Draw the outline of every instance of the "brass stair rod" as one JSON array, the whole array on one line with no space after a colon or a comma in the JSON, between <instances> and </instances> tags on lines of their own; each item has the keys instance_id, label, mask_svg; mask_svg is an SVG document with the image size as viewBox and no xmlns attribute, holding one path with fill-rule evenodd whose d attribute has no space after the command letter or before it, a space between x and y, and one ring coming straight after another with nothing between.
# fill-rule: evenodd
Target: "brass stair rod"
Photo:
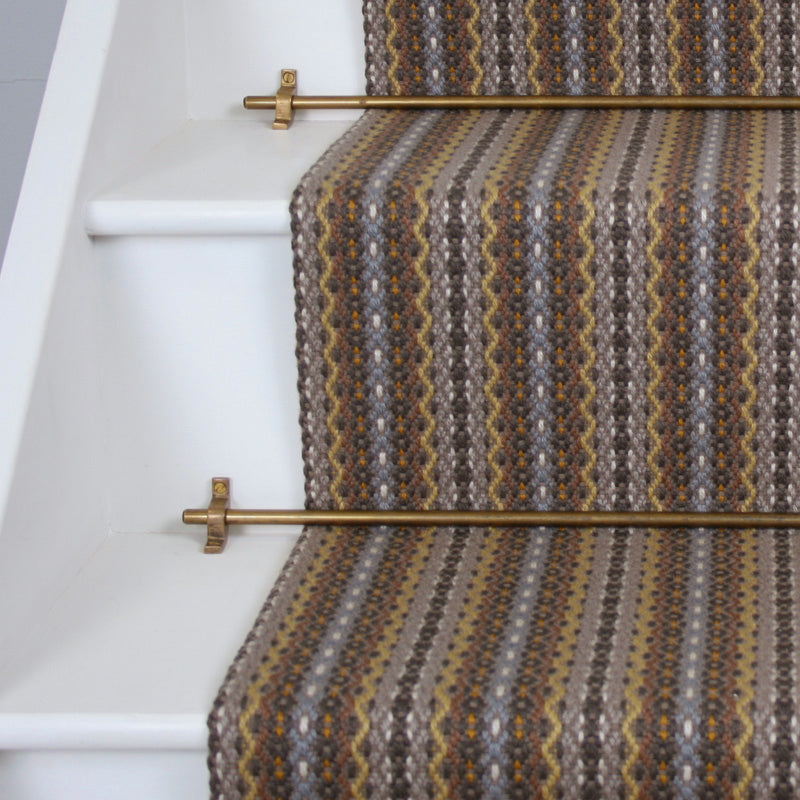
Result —
<instances>
[{"instance_id":1,"label":"brass stair rod","mask_svg":"<svg viewBox=\"0 0 800 800\"><path fill-rule=\"evenodd\" d=\"M800 528L800 513L645 511L561 511L503 510L272 510L230 508L230 478L213 477L211 504L205 509L186 509L182 514L183 523L208 526L205 553L220 553L225 547L228 525L327 525L350 526L385 525L427 527L443 526L456 527L549 527L728 528L748 529L765 528Z\"/></svg>"},{"instance_id":2,"label":"brass stair rod","mask_svg":"<svg viewBox=\"0 0 800 800\"><path fill-rule=\"evenodd\" d=\"M301 510L226 509L224 522L229 525L329 525L352 526L365 525L428 526L553 527L643 527L664 528L687 527L718 528L800 528L800 514L787 513L721 512L578 511L434 510L429 511L379 510ZM183 523L207 525L209 516L207 509L188 509L183 512Z\"/></svg>"},{"instance_id":3,"label":"brass stair rod","mask_svg":"<svg viewBox=\"0 0 800 800\"><path fill-rule=\"evenodd\" d=\"M664 95L638 96L489 96L485 95L465 96L383 96L351 95L331 96L293 95L290 103L292 111L314 109L452 109L456 108L465 109L581 109L596 108L643 109L692 109L765 110L800 109L800 96L668 96ZM276 108L277 96L253 96L244 97L244 108L252 110L270 110Z\"/></svg>"},{"instance_id":4,"label":"brass stair rod","mask_svg":"<svg viewBox=\"0 0 800 800\"><path fill-rule=\"evenodd\" d=\"M307 109L454 109L499 109L503 108L532 109L652 108L659 109L800 109L800 96L670 96L666 95L606 96L507 96L480 95L452 96L388 96L384 95L306 96L297 94L298 82L297 69L281 69L281 86L273 96L246 96L243 102L246 109L264 110L275 109L274 129L286 130L291 125L295 111Z\"/></svg>"}]
</instances>

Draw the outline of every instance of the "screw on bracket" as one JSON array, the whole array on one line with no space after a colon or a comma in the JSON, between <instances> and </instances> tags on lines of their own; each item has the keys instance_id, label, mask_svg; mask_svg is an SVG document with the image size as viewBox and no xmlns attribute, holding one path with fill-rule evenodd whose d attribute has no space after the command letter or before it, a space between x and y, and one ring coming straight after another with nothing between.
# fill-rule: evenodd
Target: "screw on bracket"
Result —
<instances>
[{"instance_id":1,"label":"screw on bracket","mask_svg":"<svg viewBox=\"0 0 800 800\"><path fill-rule=\"evenodd\" d=\"M297 81L297 74L296 70L290 69L283 69L281 72L281 88L276 92L275 119L272 125L273 129L282 130L288 129L293 120L293 114L292 99L296 91Z\"/></svg>"},{"instance_id":2,"label":"screw on bracket","mask_svg":"<svg viewBox=\"0 0 800 800\"><path fill-rule=\"evenodd\" d=\"M222 552L225 546L227 538L227 529L226 512L230 503L230 479L226 477L214 477L212 481L212 498L208 509L207 526L207 542L204 549L205 554L218 554Z\"/></svg>"}]
</instances>

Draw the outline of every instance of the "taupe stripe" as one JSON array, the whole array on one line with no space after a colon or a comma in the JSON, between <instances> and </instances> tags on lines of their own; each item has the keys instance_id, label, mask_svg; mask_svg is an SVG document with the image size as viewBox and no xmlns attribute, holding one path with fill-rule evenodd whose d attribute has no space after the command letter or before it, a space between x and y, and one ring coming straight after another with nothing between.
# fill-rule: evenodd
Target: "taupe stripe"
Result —
<instances>
[{"instance_id":1,"label":"taupe stripe","mask_svg":"<svg viewBox=\"0 0 800 800\"><path fill-rule=\"evenodd\" d=\"M800 76L798 68L798 31L800 31L800 0L789 0L790 16L790 29L792 32L791 36L787 36L786 39L789 45L789 57L791 66L787 73L787 79L781 87L783 94L794 95L800 91Z\"/></svg>"},{"instance_id":2,"label":"taupe stripe","mask_svg":"<svg viewBox=\"0 0 800 800\"><path fill-rule=\"evenodd\" d=\"M598 409L613 409L616 392L614 376L614 337L616 326L614 310L614 245L612 238L616 212L615 194L619 172L626 158L639 115L624 115L609 153L608 160L598 181L595 206L597 216L593 231L596 250L594 264L596 272L595 314L597 319L595 332L597 354L596 377L596 401ZM626 459L626 453L616 453L613 445L615 428L620 422L613 413L599 413L597 417L596 443L597 463L597 508L609 510L620 507L619 500L615 495L615 472L617 459Z\"/></svg>"},{"instance_id":3,"label":"taupe stripe","mask_svg":"<svg viewBox=\"0 0 800 800\"><path fill-rule=\"evenodd\" d=\"M384 23L385 17L385 0L363 0L365 39L367 90L368 94L389 94L388 79L388 69L386 64L387 52L387 27Z\"/></svg>"}]
</instances>

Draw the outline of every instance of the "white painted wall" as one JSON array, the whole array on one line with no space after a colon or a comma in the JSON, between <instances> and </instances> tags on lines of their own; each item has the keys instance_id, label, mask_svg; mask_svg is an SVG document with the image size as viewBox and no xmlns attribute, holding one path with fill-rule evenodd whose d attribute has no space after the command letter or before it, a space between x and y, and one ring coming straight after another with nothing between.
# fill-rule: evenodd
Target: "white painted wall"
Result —
<instances>
[{"instance_id":1,"label":"white painted wall","mask_svg":"<svg viewBox=\"0 0 800 800\"><path fill-rule=\"evenodd\" d=\"M4 20L0 28L0 264L4 252L36 123L66 0L0 0L0 19Z\"/></svg>"}]
</instances>

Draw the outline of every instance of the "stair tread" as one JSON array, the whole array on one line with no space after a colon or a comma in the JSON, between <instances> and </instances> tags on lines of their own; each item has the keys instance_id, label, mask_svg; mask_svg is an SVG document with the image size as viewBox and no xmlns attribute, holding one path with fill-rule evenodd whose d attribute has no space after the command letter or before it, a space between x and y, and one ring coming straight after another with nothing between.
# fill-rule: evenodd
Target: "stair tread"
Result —
<instances>
[{"instance_id":1,"label":"stair tread","mask_svg":"<svg viewBox=\"0 0 800 800\"><path fill-rule=\"evenodd\" d=\"M272 131L268 117L261 117L256 121L195 121L187 123L157 146L138 162L122 172L116 181L86 203L85 222L87 232L94 236L135 235L288 235L290 231L289 204L292 192L306 170L351 124L351 120L297 121L289 131Z\"/></svg>"},{"instance_id":2,"label":"stair tread","mask_svg":"<svg viewBox=\"0 0 800 800\"><path fill-rule=\"evenodd\" d=\"M232 538L222 556L203 555L204 531L199 528L183 534L113 534L78 573L38 627L24 651L0 672L0 750L30 747L124 747L135 743L146 748L204 746L206 716L226 671L296 539L297 530Z\"/></svg>"}]
</instances>

